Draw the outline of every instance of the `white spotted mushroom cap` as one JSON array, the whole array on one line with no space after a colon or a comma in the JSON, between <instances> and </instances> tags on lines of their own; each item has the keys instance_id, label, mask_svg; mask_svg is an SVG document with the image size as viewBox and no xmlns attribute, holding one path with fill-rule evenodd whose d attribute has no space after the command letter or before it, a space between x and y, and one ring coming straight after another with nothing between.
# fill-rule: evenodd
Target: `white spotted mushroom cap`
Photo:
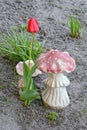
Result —
<instances>
[{"instance_id":1,"label":"white spotted mushroom cap","mask_svg":"<svg viewBox=\"0 0 87 130\"><path fill-rule=\"evenodd\" d=\"M16 65L16 70L19 75L23 76L23 62L21 61L17 63L19 64ZM28 61L30 60L25 61L25 62L28 67L30 63L30 68L32 68L34 64L33 60ZM38 69L36 69L32 76L33 77L38 76L36 75L43 73Z\"/></svg>"},{"instance_id":2,"label":"white spotted mushroom cap","mask_svg":"<svg viewBox=\"0 0 87 130\"><path fill-rule=\"evenodd\" d=\"M68 73L72 72L75 68L76 67L75 62L75 60L70 56L68 52L59 52L61 51L51 49L51 50L46 53L41 54L37 60L39 63L39 64L38 68L43 71L47 73L58 73L64 71L68 72Z\"/></svg>"}]
</instances>

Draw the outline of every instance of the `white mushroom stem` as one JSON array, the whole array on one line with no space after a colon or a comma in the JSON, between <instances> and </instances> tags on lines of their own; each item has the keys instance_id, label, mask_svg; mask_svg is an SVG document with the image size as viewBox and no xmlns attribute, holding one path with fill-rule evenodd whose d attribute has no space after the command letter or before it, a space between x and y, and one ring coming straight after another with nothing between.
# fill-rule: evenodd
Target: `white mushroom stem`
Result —
<instances>
[{"instance_id":1,"label":"white mushroom stem","mask_svg":"<svg viewBox=\"0 0 87 130\"><path fill-rule=\"evenodd\" d=\"M24 87L24 81L22 76L19 80L18 84L19 86L19 95L21 95L22 91L22 90Z\"/></svg>"},{"instance_id":2,"label":"white mushroom stem","mask_svg":"<svg viewBox=\"0 0 87 130\"><path fill-rule=\"evenodd\" d=\"M46 83L47 87L45 91L43 91L42 96L43 102L44 102L46 106L48 106L52 108L55 108L60 109L65 107L70 103L68 95L66 89L66 85L67 87L70 83L70 82L66 76L65 77L63 73L60 73L56 74L52 73L51 75L50 73L48 77L45 81L45 85Z\"/></svg>"}]
</instances>

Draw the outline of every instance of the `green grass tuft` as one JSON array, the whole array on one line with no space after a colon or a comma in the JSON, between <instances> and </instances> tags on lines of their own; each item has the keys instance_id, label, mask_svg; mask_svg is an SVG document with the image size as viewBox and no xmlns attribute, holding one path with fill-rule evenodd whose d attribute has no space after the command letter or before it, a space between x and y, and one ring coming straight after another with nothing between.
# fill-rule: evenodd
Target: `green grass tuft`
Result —
<instances>
[{"instance_id":1,"label":"green grass tuft","mask_svg":"<svg viewBox=\"0 0 87 130\"><path fill-rule=\"evenodd\" d=\"M0 67L0 72L2 72L2 67Z\"/></svg>"},{"instance_id":2,"label":"green grass tuft","mask_svg":"<svg viewBox=\"0 0 87 130\"><path fill-rule=\"evenodd\" d=\"M28 32L24 31L26 27L23 25L21 30L19 33L19 31L15 26L15 29L11 29L8 33L0 33L0 40L1 38L0 45L0 53L2 53L2 55L7 57L11 60L16 62L20 61L24 61L28 59L29 59L29 51L31 35ZM33 60L36 60L37 58L43 51L44 42L42 42L42 43L35 39L33 45L32 56Z\"/></svg>"},{"instance_id":3,"label":"green grass tuft","mask_svg":"<svg viewBox=\"0 0 87 130\"><path fill-rule=\"evenodd\" d=\"M2 90L6 87L1 85L0 88L0 90Z\"/></svg>"},{"instance_id":4,"label":"green grass tuft","mask_svg":"<svg viewBox=\"0 0 87 130\"><path fill-rule=\"evenodd\" d=\"M71 37L78 38L82 38L82 28L81 24L78 19L74 17L70 17L70 25Z\"/></svg>"},{"instance_id":5,"label":"green grass tuft","mask_svg":"<svg viewBox=\"0 0 87 130\"><path fill-rule=\"evenodd\" d=\"M87 108L86 108L81 111L86 114L87 114Z\"/></svg>"},{"instance_id":6,"label":"green grass tuft","mask_svg":"<svg viewBox=\"0 0 87 130\"><path fill-rule=\"evenodd\" d=\"M58 113L56 112L51 112L47 114L46 117L48 119L52 121L55 121L57 119L58 115Z\"/></svg>"}]
</instances>

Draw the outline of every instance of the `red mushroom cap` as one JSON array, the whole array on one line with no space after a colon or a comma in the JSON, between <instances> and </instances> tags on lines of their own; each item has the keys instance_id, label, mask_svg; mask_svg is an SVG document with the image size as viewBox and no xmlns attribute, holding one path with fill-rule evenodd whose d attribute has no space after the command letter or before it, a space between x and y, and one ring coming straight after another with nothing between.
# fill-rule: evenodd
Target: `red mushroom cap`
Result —
<instances>
[{"instance_id":1,"label":"red mushroom cap","mask_svg":"<svg viewBox=\"0 0 87 130\"><path fill-rule=\"evenodd\" d=\"M38 65L39 69L40 69L45 72L48 73L58 73L64 71L68 72L68 73L72 72L75 68L76 67L75 62L75 60L70 56L68 52L60 52L57 50L52 50L54 49L50 50L49 52L41 54L37 60L39 63L39 67Z\"/></svg>"}]
</instances>

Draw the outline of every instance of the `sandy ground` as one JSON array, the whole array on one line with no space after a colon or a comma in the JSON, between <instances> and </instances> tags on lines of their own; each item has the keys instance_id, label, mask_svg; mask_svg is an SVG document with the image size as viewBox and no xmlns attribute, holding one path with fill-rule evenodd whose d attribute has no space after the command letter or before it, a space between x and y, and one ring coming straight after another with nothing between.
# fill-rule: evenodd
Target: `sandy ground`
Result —
<instances>
[{"instance_id":1,"label":"sandy ground","mask_svg":"<svg viewBox=\"0 0 87 130\"><path fill-rule=\"evenodd\" d=\"M70 80L71 84L67 88L67 89L70 99L71 102L69 106L62 110L56 110L54 111L58 112L59 116L57 120L53 122L50 121L45 117L47 113L53 111L44 107L41 101L36 101L32 103L28 108L24 107L23 102L19 100L18 89L18 76L15 72L15 65L11 62L4 58L0 55L0 130L87 130L87 0L0 0L0 30L5 32L8 29L13 26L22 24L26 24L25 19L27 19L31 17L35 17L39 22L39 24L41 28L38 38L41 40L46 40L46 47L51 48L57 49L61 51L68 51L72 57L76 60L76 64L77 66L74 72L71 73L67 75ZM83 26L84 31L82 39L75 39L70 37L70 32L68 24L69 22L69 16L71 16L72 15L77 16L81 22ZM45 79L45 78L44 74L35 79L36 82L39 88L45 87L43 86L45 85L41 81Z\"/></svg>"}]
</instances>

